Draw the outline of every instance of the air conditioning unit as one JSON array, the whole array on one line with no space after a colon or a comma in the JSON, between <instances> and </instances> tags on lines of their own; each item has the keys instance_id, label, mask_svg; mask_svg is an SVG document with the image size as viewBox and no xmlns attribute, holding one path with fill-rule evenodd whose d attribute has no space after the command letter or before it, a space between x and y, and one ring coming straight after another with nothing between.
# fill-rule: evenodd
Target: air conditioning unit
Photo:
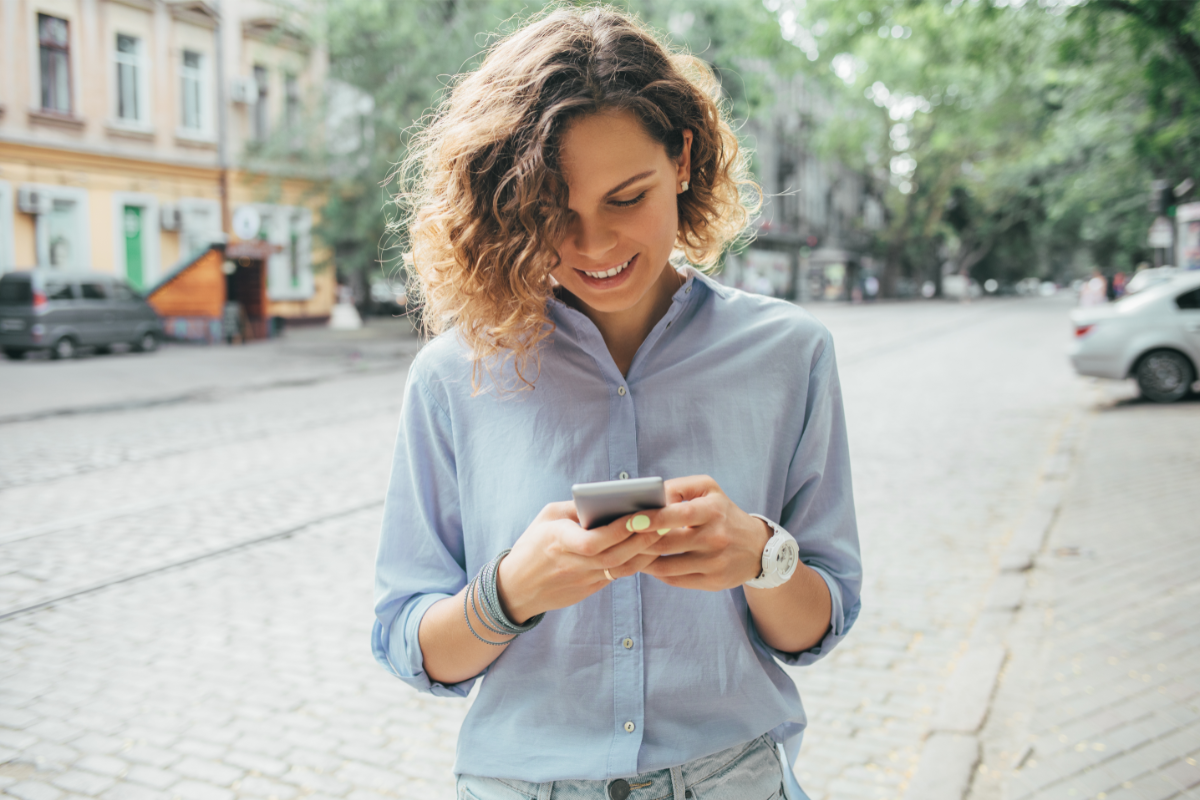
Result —
<instances>
[{"instance_id":1,"label":"air conditioning unit","mask_svg":"<svg viewBox=\"0 0 1200 800\"><path fill-rule=\"evenodd\" d=\"M231 80L230 89L230 100L235 103L246 104L253 104L257 103L258 97L258 87L256 82L253 78L243 77L236 77Z\"/></svg>"},{"instance_id":2,"label":"air conditioning unit","mask_svg":"<svg viewBox=\"0 0 1200 800\"><path fill-rule=\"evenodd\" d=\"M160 208L160 220L161 228L166 231L178 231L181 225L181 213L179 207L173 203L163 204Z\"/></svg>"},{"instance_id":3,"label":"air conditioning unit","mask_svg":"<svg viewBox=\"0 0 1200 800\"><path fill-rule=\"evenodd\" d=\"M52 198L43 192L32 187L21 187L18 191L18 208L20 212L34 215L49 214L52 209Z\"/></svg>"}]
</instances>

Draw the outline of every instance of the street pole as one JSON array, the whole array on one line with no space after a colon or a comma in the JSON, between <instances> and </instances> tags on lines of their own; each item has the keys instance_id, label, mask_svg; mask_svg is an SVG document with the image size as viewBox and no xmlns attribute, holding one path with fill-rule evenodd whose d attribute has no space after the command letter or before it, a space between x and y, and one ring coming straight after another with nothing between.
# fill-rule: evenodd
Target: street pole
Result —
<instances>
[{"instance_id":1,"label":"street pole","mask_svg":"<svg viewBox=\"0 0 1200 800\"><path fill-rule=\"evenodd\" d=\"M228 163L227 110L227 91L225 71L225 58L223 36L223 8L222 0L215 0L216 20L215 32L217 120L219 182L219 192L221 208L221 229L228 242L231 222L228 193Z\"/></svg>"}]
</instances>

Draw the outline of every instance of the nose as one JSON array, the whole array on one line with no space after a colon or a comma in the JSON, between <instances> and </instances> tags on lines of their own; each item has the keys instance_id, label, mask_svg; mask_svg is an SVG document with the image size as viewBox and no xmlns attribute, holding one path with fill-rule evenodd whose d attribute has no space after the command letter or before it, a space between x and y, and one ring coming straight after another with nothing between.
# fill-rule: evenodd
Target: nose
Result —
<instances>
[{"instance_id":1,"label":"nose","mask_svg":"<svg viewBox=\"0 0 1200 800\"><path fill-rule=\"evenodd\" d=\"M605 224L602 218L596 218L586 219L578 214L573 214L571 223L568 229L567 239L579 255L589 260L599 261L614 248L617 242L617 236L615 230Z\"/></svg>"}]
</instances>

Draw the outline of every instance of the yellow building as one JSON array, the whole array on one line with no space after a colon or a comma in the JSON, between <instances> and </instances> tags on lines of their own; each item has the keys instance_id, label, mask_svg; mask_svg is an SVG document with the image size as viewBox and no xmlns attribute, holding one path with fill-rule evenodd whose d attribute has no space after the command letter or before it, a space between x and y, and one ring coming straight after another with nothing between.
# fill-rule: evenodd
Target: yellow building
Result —
<instances>
[{"instance_id":1,"label":"yellow building","mask_svg":"<svg viewBox=\"0 0 1200 800\"><path fill-rule=\"evenodd\" d=\"M217 242L236 241L230 223L242 206L254 206L260 229L252 236L275 245L266 267L269 314L299 321L327 318L335 297L333 270L314 271L311 229L321 184L281 166L271 178L234 167L258 144L306 137L316 97L321 95L327 68L326 55L280 18L280 4L253 0L0 0L0 271L35 267L115 273L140 288L150 288L178 265Z\"/></svg>"}]
</instances>

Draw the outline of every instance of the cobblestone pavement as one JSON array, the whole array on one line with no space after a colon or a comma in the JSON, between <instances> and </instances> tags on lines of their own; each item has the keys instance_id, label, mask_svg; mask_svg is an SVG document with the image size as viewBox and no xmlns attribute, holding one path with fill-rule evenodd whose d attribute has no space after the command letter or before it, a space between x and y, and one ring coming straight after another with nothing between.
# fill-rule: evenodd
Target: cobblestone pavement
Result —
<instances>
[{"instance_id":1,"label":"cobblestone pavement","mask_svg":"<svg viewBox=\"0 0 1200 800\"><path fill-rule=\"evenodd\" d=\"M1200 797L1200 580L1200 425L1200 401L1162 407L1126 400L1101 403L1091 416L1087 438L1056 523L1031 575L1026 601L1015 622L1010 641L1011 659L984 732L985 749L971 800L1071 798L1121 800Z\"/></svg>"},{"instance_id":2,"label":"cobblestone pavement","mask_svg":"<svg viewBox=\"0 0 1200 800\"><path fill-rule=\"evenodd\" d=\"M467 704L419 696L381 671L369 656L371 562L404 375L402 360L392 367L299 385L256 385L255 390L212 394L197 402L11 422L0 428L0 790L24 800L158 800L450 798L454 738ZM850 424L857 499L867 571L863 613L852 636L826 660L796 673L811 721L797 770L812 798L901 797L916 766L932 715L980 614L1012 526L1024 515L1044 462L1067 418L1085 405L1092 390L1065 365L1066 304L1054 299L951 305L942 303L813 308L835 332ZM4 614L91 587L123 582L6 619ZM130 358L128 364L187 370L186 358L155 364Z\"/></svg>"}]
</instances>

